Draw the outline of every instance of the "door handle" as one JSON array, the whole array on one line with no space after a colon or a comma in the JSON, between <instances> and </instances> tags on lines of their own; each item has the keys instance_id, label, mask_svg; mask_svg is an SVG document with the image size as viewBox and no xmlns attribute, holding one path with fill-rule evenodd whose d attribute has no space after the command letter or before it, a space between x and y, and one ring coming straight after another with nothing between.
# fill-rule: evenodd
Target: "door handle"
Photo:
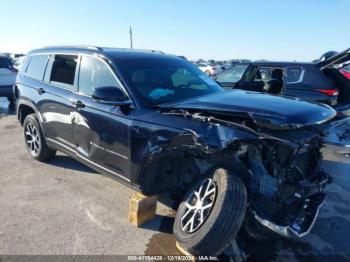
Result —
<instances>
[{"instance_id":1,"label":"door handle","mask_svg":"<svg viewBox=\"0 0 350 262\"><path fill-rule=\"evenodd\" d=\"M85 105L82 101L78 100L74 100L73 102L72 100L72 105L76 107L77 108L84 108L85 106Z\"/></svg>"},{"instance_id":2,"label":"door handle","mask_svg":"<svg viewBox=\"0 0 350 262\"><path fill-rule=\"evenodd\" d=\"M39 95L41 95L45 93L45 89L43 88L38 88L37 91Z\"/></svg>"}]
</instances>

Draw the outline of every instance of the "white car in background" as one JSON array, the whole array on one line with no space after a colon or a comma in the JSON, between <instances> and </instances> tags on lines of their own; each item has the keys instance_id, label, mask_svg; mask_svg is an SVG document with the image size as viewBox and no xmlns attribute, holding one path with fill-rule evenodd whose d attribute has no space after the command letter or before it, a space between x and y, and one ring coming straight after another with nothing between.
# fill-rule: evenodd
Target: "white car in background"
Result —
<instances>
[{"instance_id":1,"label":"white car in background","mask_svg":"<svg viewBox=\"0 0 350 262\"><path fill-rule=\"evenodd\" d=\"M10 103L14 103L13 84L14 86L15 82L17 76L18 70L14 67L12 62L10 58L6 55L4 55L0 54L0 97L6 97L9 101Z\"/></svg>"},{"instance_id":2,"label":"white car in background","mask_svg":"<svg viewBox=\"0 0 350 262\"><path fill-rule=\"evenodd\" d=\"M200 63L196 65L200 68L199 69L205 73L209 76L215 76L223 71L223 68L222 70L221 65L212 65L208 63Z\"/></svg>"}]
</instances>

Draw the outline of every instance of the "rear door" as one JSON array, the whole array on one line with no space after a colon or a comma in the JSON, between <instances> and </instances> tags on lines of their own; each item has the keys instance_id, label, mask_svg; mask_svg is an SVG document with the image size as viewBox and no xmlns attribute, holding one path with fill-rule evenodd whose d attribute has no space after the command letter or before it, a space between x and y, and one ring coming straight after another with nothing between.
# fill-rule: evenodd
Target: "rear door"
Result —
<instances>
[{"instance_id":1,"label":"rear door","mask_svg":"<svg viewBox=\"0 0 350 262\"><path fill-rule=\"evenodd\" d=\"M319 102L327 104L333 106L337 105L337 99L338 91L335 84L329 79L313 64L303 64L299 65L291 65L287 66L286 71L286 87L282 95L293 96L298 98L312 102Z\"/></svg>"},{"instance_id":2,"label":"rear door","mask_svg":"<svg viewBox=\"0 0 350 262\"><path fill-rule=\"evenodd\" d=\"M71 154L75 154L75 145L73 137L72 119L75 109L74 105L72 103L73 92L77 90L77 68L79 56L77 55L65 54L58 54L49 56L49 61L44 79L39 86L37 84L37 92L40 97L37 104L44 124L44 129L47 141L59 146L64 150ZM29 66L30 69L32 61L31 59Z\"/></svg>"},{"instance_id":3,"label":"rear door","mask_svg":"<svg viewBox=\"0 0 350 262\"><path fill-rule=\"evenodd\" d=\"M126 181L129 181L130 171L130 135L132 123L132 114L125 112L122 108L111 105L98 103L92 96L94 89L100 87L111 86L117 88L122 88L107 62L101 58L86 55L82 55L81 59L78 85L80 90L74 94L74 99L76 106L73 118L73 124L74 142L77 148L77 152L78 156L90 164L98 168L113 174Z\"/></svg>"}]
</instances>

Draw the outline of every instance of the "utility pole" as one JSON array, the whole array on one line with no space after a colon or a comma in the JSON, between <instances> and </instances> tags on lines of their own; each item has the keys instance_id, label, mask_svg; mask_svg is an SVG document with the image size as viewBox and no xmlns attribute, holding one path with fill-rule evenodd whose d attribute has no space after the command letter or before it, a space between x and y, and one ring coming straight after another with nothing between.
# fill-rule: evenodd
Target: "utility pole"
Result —
<instances>
[{"instance_id":1,"label":"utility pole","mask_svg":"<svg viewBox=\"0 0 350 262\"><path fill-rule=\"evenodd\" d=\"M130 32L129 30L130 34L130 46L132 50L133 48L133 35L132 28L130 25Z\"/></svg>"}]
</instances>

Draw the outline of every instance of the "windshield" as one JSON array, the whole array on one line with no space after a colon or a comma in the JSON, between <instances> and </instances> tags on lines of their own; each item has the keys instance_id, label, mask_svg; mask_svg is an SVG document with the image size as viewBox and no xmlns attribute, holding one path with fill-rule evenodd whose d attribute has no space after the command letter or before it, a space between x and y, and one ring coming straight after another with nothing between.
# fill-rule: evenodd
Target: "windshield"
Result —
<instances>
[{"instance_id":1,"label":"windshield","mask_svg":"<svg viewBox=\"0 0 350 262\"><path fill-rule=\"evenodd\" d=\"M163 57L118 59L116 63L122 76L135 95L140 99L147 104L154 106L161 104L175 102L222 91L224 90L213 80L192 64L182 59L165 56Z\"/></svg>"},{"instance_id":2,"label":"windshield","mask_svg":"<svg viewBox=\"0 0 350 262\"><path fill-rule=\"evenodd\" d=\"M231 82L235 83L239 81L242 77L248 66L249 65L237 65L225 71L217 77L217 81L225 83L226 82Z\"/></svg>"}]
</instances>

